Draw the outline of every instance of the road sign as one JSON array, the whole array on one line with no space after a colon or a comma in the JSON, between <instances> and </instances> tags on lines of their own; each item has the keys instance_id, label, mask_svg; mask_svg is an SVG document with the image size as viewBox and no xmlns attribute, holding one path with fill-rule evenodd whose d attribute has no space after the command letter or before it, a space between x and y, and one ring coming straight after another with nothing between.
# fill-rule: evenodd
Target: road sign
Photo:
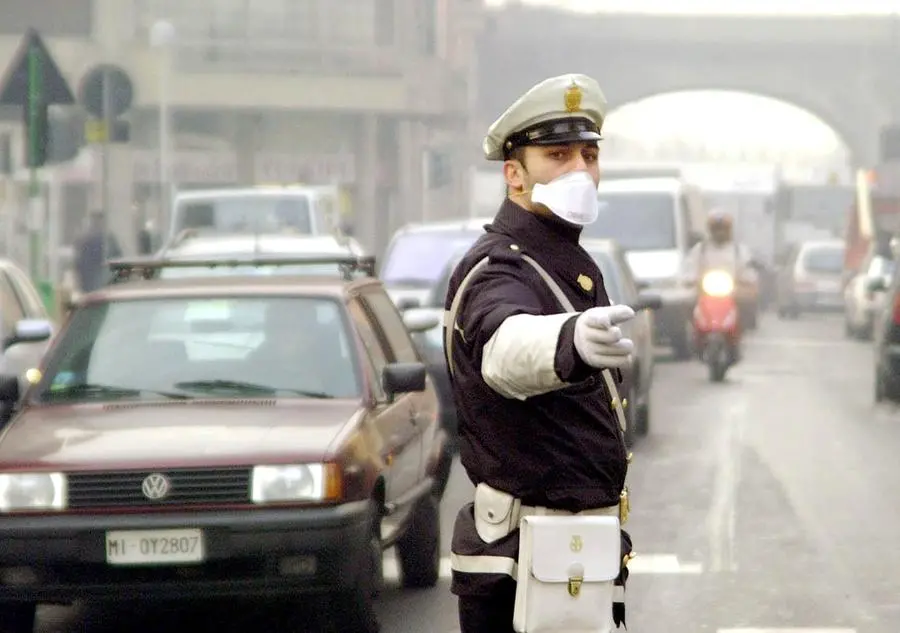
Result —
<instances>
[{"instance_id":1,"label":"road sign","mask_svg":"<svg viewBox=\"0 0 900 633\"><path fill-rule=\"evenodd\" d=\"M70 88L39 34L33 28L27 32L7 71L0 88L0 105L29 105L29 57L33 56L39 60L40 68L37 77L41 85L41 95L43 104L73 105L75 100Z\"/></svg>"},{"instance_id":2,"label":"road sign","mask_svg":"<svg viewBox=\"0 0 900 633\"><path fill-rule=\"evenodd\" d=\"M79 99L88 113L98 118L114 119L120 116L130 108L133 102L134 94L133 84L128 74L123 68L110 64L101 64L91 69L83 78L79 87ZM104 112L104 102L106 98L108 111ZM106 82L105 90L109 93L104 96L104 82Z\"/></svg>"},{"instance_id":3,"label":"road sign","mask_svg":"<svg viewBox=\"0 0 900 633\"><path fill-rule=\"evenodd\" d=\"M0 86L0 105L24 105L25 125L27 133L28 164L30 168L29 206L30 210L29 260L32 279L41 287L47 287L48 283L41 281L41 247L44 212L36 169L43 165L46 159L50 131L47 109L50 104L70 105L75 101L70 88L37 31L29 28ZM52 296L48 301L48 307L52 308Z\"/></svg>"}]
</instances>

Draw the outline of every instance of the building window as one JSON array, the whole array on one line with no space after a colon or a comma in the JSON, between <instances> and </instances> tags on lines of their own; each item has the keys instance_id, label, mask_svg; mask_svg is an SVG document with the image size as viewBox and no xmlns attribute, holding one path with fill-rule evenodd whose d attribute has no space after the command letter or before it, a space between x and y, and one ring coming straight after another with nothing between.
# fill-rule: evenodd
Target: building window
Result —
<instances>
[{"instance_id":1,"label":"building window","mask_svg":"<svg viewBox=\"0 0 900 633\"><path fill-rule=\"evenodd\" d=\"M375 39L378 46L390 47L394 45L396 36L395 27L396 16L395 7L395 0L376 0L375 11Z\"/></svg>"},{"instance_id":2,"label":"building window","mask_svg":"<svg viewBox=\"0 0 900 633\"><path fill-rule=\"evenodd\" d=\"M437 54L438 44L438 34L437 30L438 12L438 0L420 0L418 4L419 8L419 18L417 26L421 37L420 41L421 45L420 52L429 56L433 56Z\"/></svg>"}]
</instances>

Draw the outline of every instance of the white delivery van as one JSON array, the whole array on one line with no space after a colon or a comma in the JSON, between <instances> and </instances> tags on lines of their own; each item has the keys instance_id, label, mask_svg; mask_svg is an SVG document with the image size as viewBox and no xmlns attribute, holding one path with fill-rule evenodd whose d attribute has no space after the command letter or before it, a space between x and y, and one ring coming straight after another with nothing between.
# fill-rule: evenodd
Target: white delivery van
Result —
<instances>
[{"instance_id":1,"label":"white delivery van","mask_svg":"<svg viewBox=\"0 0 900 633\"><path fill-rule=\"evenodd\" d=\"M286 232L303 235L333 235L340 232L340 193L337 187L330 186L288 185L193 190L180 192L174 197L169 229L163 243L168 244L187 229L204 234L277 234Z\"/></svg>"},{"instance_id":2,"label":"white delivery van","mask_svg":"<svg viewBox=\"0 0 900 633\"><path fill-rule=\"evenodd\" d=\"M662 297L663 306L654 315L656 337L673 348L676 358L685 359L691 355L691 317L696 300L696 289L684 285L681 281L684 260L691 247L701 239L705 228L705 212L700 191L679 178L662 177L602 180L598 190L600 211L597 221L583 230L583 239L605 238L616 240L625 251L634 276L641 286L656 292Z\"/></svg>"}]
</instances>

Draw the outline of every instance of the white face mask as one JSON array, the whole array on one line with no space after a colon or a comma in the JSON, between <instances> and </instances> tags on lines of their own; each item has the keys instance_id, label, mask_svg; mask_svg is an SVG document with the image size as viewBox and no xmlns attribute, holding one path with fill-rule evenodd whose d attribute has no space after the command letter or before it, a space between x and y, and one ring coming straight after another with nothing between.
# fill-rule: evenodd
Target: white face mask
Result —
<instances>
[{"instance_id":1,"label":"white face mask","mask_svg":"<svg viewBox=\"0 0 900 633\"><path fill-rule=\"evenodd\" d=\"M531 196L532 202L544 205L560 218L570 223L582 226L591 224L597 219L599 212L599 202L597 186L590 174L585 171L573 171L565 174L546 184L535 184L532 189Z\"/></svg>"}]
</instances>

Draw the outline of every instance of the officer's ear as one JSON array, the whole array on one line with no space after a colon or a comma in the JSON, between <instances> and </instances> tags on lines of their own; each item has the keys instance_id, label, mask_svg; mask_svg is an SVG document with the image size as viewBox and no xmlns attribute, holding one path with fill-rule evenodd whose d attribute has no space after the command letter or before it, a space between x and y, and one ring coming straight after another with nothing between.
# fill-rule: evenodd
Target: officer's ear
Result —
<instances>
[{"instance_id":1,"label":"officer's ear","mask_svg":"<svg viewBox=\"0 0 900 633\"><path fill-rule=\"evenodd\" d=\"M524 191L526 184L526 170L524 164L519 156L514 155L505 161L503 166L504 178L507 186L510 190L519 192Z\"/></svg>"}]
</instances>

